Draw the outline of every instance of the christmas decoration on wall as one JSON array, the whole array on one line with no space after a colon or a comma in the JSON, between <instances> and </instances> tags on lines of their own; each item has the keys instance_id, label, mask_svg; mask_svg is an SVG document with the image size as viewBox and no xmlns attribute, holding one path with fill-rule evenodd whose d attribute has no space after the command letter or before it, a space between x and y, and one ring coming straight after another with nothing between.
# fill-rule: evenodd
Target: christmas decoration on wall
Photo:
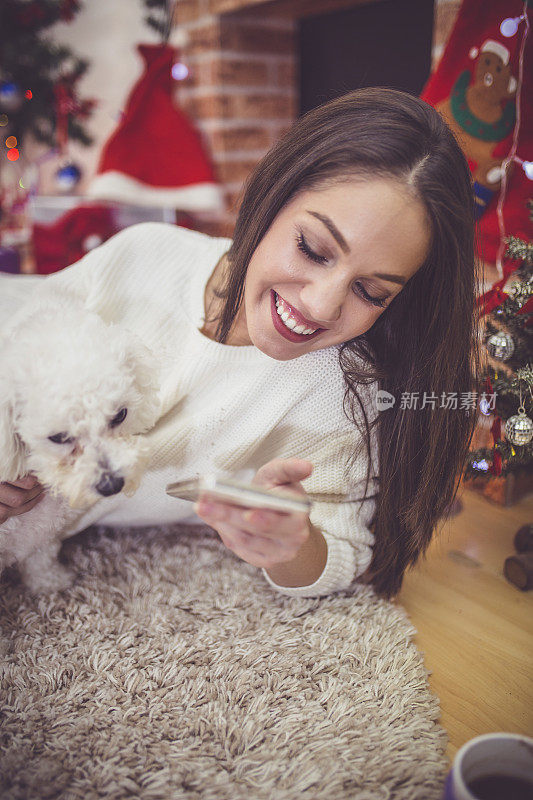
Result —
<instances>
[{"instance_id":1,"label":"christmas decoration on wall","mask_svg":"<svg viewBox=\"0 0 533 800\"><path fill-rule=\"evenodd\" d=\"M455 133L468 159L473 176L476 207L479 220L479 255L483 260L496 264L500 278L504 278L503 255L508 234L527 238L529 225L525 204L532 191L533 122L532 109L533 87L533 67L531 25L531 4L522 0L463 0L456 22L438 66L421 94L422 98L436 107Z\"/></svg>"},{"instance_id":2,"label":"christmas decoration on wall","mask_svg":"<svg viewBox=\"0 0 533 800\"><path fill-rule=\"evenodd\" d=\"M147 7L163 11L163 18L149 17L147 21L161 34L163 41L159 44L138 44L137 49L144 62L144 72L131 91L118 127L104 145L96 175L88 189L88 195L97 199L113 200L134 205L170 208L186 212L217 211L223 209L223 193L216 180L211 162L201 136L175 102L175 74L184 75L185 66L180 62L178 49L168 43L175 18L176 4L167 4L154 0L148 0ZM175 34L172 40L179 41Z\"/></svg>"},{"instance_id":3,"label":"christmas decoration on wall","mask_svg":"<svg viewBox=\"0 0 533 800\"><path fill-rule=\"evenodd\" d=\"M109 207L98 204L82 204L64 214L52 224L33 224L33 248L37 273L48 274L55 272L77 261L93 248L101 244L118 231L112 211Z\"/></svg>"}]
</instances>

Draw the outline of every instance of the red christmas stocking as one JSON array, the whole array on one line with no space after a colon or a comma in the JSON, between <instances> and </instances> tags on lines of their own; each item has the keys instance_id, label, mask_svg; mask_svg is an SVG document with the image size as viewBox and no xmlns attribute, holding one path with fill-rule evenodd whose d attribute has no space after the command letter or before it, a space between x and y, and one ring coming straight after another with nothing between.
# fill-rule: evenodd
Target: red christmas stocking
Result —
<instances>
[{"instance_id":1,"label":"red christmas stocking","mask_svg":"<svg viewBox=\"0 0 533 800\"><path fill-rule=\"evenodd\" d=\"M524 13L532 20L531 7L524 12L525 3L520 0L463 0L455 25L438 66L420 96L437 109L455 133L468 159L473 176L476 205L479 222L479 255L488 262L496 262L500 248L501 234L497 211L498 202L501 198L505 235L512 234L528 240L531 234L526 200L532 195L532 185L521 163L533 159L533 134L531 110L533 87L532 31L527 29L527 20L521 18ZM513 144L516 158L509 163L504 197L502 191L502 162L512 154Z\"/></svg>"}]
</instances>

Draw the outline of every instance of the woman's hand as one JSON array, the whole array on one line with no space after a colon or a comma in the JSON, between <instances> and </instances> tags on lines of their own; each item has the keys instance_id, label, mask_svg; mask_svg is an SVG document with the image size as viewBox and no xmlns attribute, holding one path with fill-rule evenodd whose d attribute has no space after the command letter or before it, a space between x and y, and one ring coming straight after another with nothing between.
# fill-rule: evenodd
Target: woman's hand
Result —
<instances>
[{"instance_id":1,"label":"woman's hand","mask_svg":"<svg viewBox=\"0 0 533 800\"><path fill-rule=\"evenodd\" d=\"M23 514L30 510L42 500L44 496L44 487L39 483L34 475L30 474L23 478L13 481L0 483L0 524L3 524L10 517Z\"/></svg>"},{"instance_id":2,"label":"woman's hand","mask_svg":"<svg viewBox=\"0 0 533 800\"><path fill-rule=\"evenodd\" d=\"M311 528L308 514L303 512L285 513L263 509L249 509L219 501L212 501L205 496L199 499L193 509L205 522L216 530L224 544L240 558L254 566L266 568L292 560L309 537ZM299 482L311 474L314 466L308 461L296 458L274 459L260 468L251 483L268 489L286 489L295 494L305 496L305 491Z\"/></svg>"}]
</instances>

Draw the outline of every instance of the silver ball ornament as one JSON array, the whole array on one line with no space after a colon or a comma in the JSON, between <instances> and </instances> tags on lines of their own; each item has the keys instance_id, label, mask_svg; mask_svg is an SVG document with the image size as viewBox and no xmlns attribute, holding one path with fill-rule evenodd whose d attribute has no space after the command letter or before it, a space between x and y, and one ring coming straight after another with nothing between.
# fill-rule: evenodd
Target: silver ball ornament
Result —
<instances>
[{"instance_id":1,"label":"silver ball ornament","mask_svg":"<svg viewBox=\"0 0 533 800\"><path fill-rule=\"evenodd\" d=\"M507 440L516 445L524 445L529 443L533 437L533 421L526 415L525 410L521 407L518 414L511 417L505 422L505 433Z\"/></svg>"},{"instance_id":2,"label":"silver ball ornament","mask_svg":"<svg viewBox=\"0 0 533 800\"><path fill-rule=\"evenodd\" d=\"M490 336L487 341L486 346L489 353L492 357L504 361L508 360L512 355L515 349L515 344L510 334L504 331L498 331Z\"/></svg>"}]
</instances>

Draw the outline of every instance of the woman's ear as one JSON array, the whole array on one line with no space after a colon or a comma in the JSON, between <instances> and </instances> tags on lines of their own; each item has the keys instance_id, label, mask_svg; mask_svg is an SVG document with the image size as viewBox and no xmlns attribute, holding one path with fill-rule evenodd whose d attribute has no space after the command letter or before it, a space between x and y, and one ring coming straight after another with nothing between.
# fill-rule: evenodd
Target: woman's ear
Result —
<instances>
[{"instance_id":1,"label":"woman's ear","mask_svg":"<svg viewBox=\"0 0 533 800\"><path fill-rule=\"evenodd\" d=\"M26 450L23 441L17 433L14 424L13 405L9 396L5 389L0 389L0 481L12 481L25 475L26 469Z\"/></svg>"}]
</instances>

